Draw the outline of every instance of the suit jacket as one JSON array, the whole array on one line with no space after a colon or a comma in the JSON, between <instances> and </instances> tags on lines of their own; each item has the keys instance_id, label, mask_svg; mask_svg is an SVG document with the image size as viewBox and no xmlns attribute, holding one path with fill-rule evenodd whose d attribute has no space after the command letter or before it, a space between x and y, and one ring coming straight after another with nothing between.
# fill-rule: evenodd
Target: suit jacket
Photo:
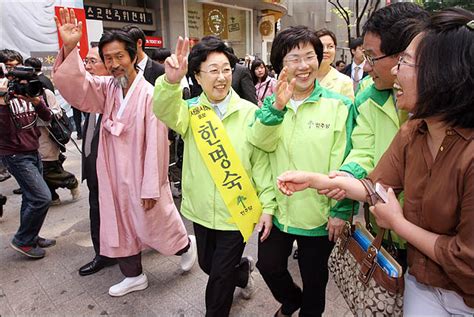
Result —
<instances>
[{"instance_id":1,"label":"suit jacket","mask_svg":"<svg viewBox=\"0 0 474 317\"><path fill-rule=\"evenodd\" d=\"M256 89L251 76L250 70L244 66L240 65L241 64L236 64L232 76L232 88L237 92L240 97L249 101L257 105Z\"/></svg>"},{"instance_id":2,"label":"suit jacket","mask_svg":"<svg viewBox=\"0 0 474 317\"><path fill-rule=\"evenodd\" d=\"M87 132L89 121L90 113L85 113L85 120L83 128L82 153L82 180L88 180L88 182L93 182L97 183L96 161L97 159L99 139L99 133L101 124L102 114L100 114L95 127L93 134L90 152L89 156L85 157L85 150L84 152L86 142L90 142L87 138ZM94 113L91 115L95 115Z\"/></svg>"},{"instance_id":3,"label":"suit jacket","mask_svg":"<svg viewBox=\"0 0 474 317\"><path fill-rule=\"evenodd\" d=\"M352 73L352 63L351 63L345 67L342 73L348 76L352 79L353 78ZM361 79L367 76L369 74L365 72L363 72L363 75Z\"/></svg>"},{"instance_id":4,"label":"suit jacket","mask_svg":"<svg viewBox=\"0 0 474 317\"><path fill-rule=\"evenodd\" d=\"M49 78L42 73L41 72L38 76L38 80L42 83L43 87L53 92L54 94L55 89L53 84Z\"/></svg>"},{"instance_id":5,"label":"suit jacket","mask_svg":"<svg viewBox=\"0 0 474 317\"><path fill-rule=\"evenodd\" d=\"M148 58L145 69L143 74L145 79L149 82L154 86L157 78L165 73L165 71L164 67L160 64L152 60L152 59L148 57Z\"/></svg>"}]
</instances>

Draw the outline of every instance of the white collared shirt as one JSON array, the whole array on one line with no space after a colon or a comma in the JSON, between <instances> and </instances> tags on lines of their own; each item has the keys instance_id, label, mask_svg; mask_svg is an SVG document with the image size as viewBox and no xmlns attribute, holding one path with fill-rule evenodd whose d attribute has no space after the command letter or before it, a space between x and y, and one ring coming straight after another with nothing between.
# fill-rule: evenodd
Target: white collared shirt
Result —
<instances>
[{"instance_id":1,"label":"white collared shirt","mask_svg":"<svg viewBox=\"0 0 474 317\"><path fill-rule=\"evenodd\" d=\"M363 68L365 64L365 59L361 64L357 65L353 60L351 72L351 79L353 79L357 77L355 76L354 75L355 67L359 67L358 74L359 76L357 78L359 78L359 82L362 79L363 75Z\"/></svg>"},{"instance_id":2,"label":"white collared shirt","mask_svg":"<svg viewBox=\"0 0 474 317\"><path fill-rule=\"evenodd\" d=\"M225 115L227 111L227 107L230 101L231 97L232 91L230 91L224 100L219 103L215 104L211 104L214 110L220 119L222 120Z\"/></svg>"},{"instance_id":3,"label":"white collared shirt","mask_svg":"<svg viewBox=\"0 0 474 317\"><path fill-rule=\"evenodd\" d=\"M145 69L148 59L148 57L145 53L145 57L138 63L139 72L142 72L143 73Z\"/></svg>"}]
</instances>

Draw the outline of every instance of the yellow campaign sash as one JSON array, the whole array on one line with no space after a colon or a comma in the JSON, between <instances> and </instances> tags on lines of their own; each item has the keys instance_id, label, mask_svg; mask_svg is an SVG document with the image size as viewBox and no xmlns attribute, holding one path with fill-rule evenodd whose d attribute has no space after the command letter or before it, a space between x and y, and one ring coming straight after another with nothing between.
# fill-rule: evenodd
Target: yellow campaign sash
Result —
<instances>
[{"instance_id":1,"label":"yellow campaign sash","mask_svg":"<svg viewBox=\"0 0 474 317\"><path fill-rule=\"evenodd\" d=\"M218 190L234 221L241 233L245 242L249 239L262 211L262 207L255 190L231 142L221 121L213 110L204 106L197 106L189 109L191 128L199 151Z\"/></svg>"}]
</instances>

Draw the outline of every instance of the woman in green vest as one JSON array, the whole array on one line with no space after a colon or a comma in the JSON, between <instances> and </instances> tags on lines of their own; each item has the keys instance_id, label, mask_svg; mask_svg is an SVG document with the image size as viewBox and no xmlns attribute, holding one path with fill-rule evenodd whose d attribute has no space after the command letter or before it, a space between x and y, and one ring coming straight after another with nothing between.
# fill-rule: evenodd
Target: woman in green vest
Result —
<instances>
[{"instance_id":1,"label":"woman in green vest","mask_svg":"<svg viewBox=\"0 0 474 317\"><path fill-rule=\"evenodd\" d=\"M339 167L350 147L347 143L352 121L349 114L351 102L348 98L322 87L316 79L318 69L323 57L323 45L312 29L302 26L289 28L279 33L273 42L270 60L276 71L280 73L277 85L277 93L265 99L264 104L256 113L256 120L250 128L249 141L257 147L269 153L269 159L276 189L276 176L289 169L304 169L326 173ZM259 242L257 267L275 298L281 305L276 315L290 315L300 308L300 315L309 316L319 316L325 311L325 291L328 278L328 270L327 261L333 245L351 211L352 205L341 202L336 205L327 197L313 193L297 193L290 198L277 191L276 196L278 207L273 216L273 227L268 238ZM302 289L295 284L287 268L294 240L298 243L298 262L303 284Z\"/></svg>"}]
</instances>

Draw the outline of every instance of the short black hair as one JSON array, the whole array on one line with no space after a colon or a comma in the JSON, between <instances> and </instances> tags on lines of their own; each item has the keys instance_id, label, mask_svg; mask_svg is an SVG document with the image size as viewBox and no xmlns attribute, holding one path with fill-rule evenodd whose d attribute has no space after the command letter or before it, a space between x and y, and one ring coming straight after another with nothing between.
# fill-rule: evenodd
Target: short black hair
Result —
<instances>
[{"instance_id":1,"label":"short black hair","mask_svg":"<svg viewBox=\"0 0 474 317\"><path fill-rule=\"evenodd\" d=\"M358 37L356 38L351 38L349 44L350 51L351 50L356 50L357 48L358 47L363 45L363 39L362 37Z\"/></svg>"},{"instance_id":2,"label":"short black hair","mask_svg":"<svg viewBox=\"0 0 474 317\"><path fill-rule=\"evenodd\" d=\"M99 54L102 60L105 64L103 53L103 49L105 45L115 41L117 41L125 44L125 49L128 53L132 62L135 58L137 54L137 48L136 41L133 40L128 33L122 30L110 30L112 31L105 32L102 36L99 42Z\"/></svg>"},{"instance_id":3,"label":"short black hair","mask_svg":"<svg viewBox=\"0 0 474 317\"><path fill-rule=\"evenodd\" d=\"M207 58L210 53L216 52L223 53L227 57L232 68L234 68L236 63L237 63L238 59L234 54L232 54L229 48L222 40L215 36L205 36L195 45L193 47L188 57L188 73L194 74L198 74L200 70L200 66Z\"/></svg>"},{"instance_id":4,"label":"short black hair","mask_svg":"<svg viewBox=\"0 0 474 317\"><path fill-rule=\"evenodd\" d=\"M146 41L146 37L145 34L142 29L135 25L131 24L123 26L122 29L122 31L124 31L129 34L130 37L137 43L140 38L142 41L142 49L145 50Z\"/></svg>"},{"instance_id":5,"label":"short black hair","mask_svg":"<svg viewBox=\"0 0 474 317\"><path fill-rule=\"evenodd\" d=\"M333 32L328 29L324 28L320 29L321 30L316 31L316 35L319 39L320 38L324 36L329 36L331 37L333 41L335 46L337 46L337 40L336 36Z\"/></svg>"},{"instance_id":6,"label":"short black hair","mask_svg":"<svg viewBox=\"0 0 474 317\"><path fill-rule=\"evenodd\" d=\"M9 49L4 49L0 51L3 56L4 60L5 63L9 61L16 61L20 64L23 64L23 57L18 51Z\"/></svg>"},{"instance_id":7,"label":"short black hair","mask_svg":"<svg viewBox=\"0 0 474 317\"><path fill-rule=\"evenodd\" d=\"M172 54L170 49L166 48L158 48L153 51L151 56L152 60L158 61L163 63L166 59L168 57Z\"/></svg>"},{"instance_id":8,"label":"short black hair","mask_svg":"<svg viewBox=\"0 0 474 317\"><path fill-rule=\"evenodd\" d=\"M252 62L250 70L254 85L258 83L259 81L259 80L255 74L255 69L260 66L263 65L265 68L265 73L262 79L262 82L266 80L268 74L268 70L264 62L259 58L257 58Z\"/></svg>"},{"instance_id":9,"label":"short black hair","mask_svg":"<svg viewBox=\"0 0 474 317\"><path fill-rule=\"evenodd\" d=\"M42 67L42 63L41 60L35 57L29 57L24 61L24 65L26 66L30 66L34 68L36 72L40 72Z\"/></svg>"},{"instance_id":10,"label":"short black hair","mask_svg":"<svg viewBox=\"0 0 474 317\"><path fill-rule=\"evenodd\" d=\"M323 56L323 46L320 40L316 35L314 31L307 27L299 25L301 26L292 26L278 33L273 41L270 59L276 73L280 73L283 67L283 60L288 52L295 48L308 43L312 45L317 55L318 63L321 63Z\"/></svg>"},{"instance_id":11,"label":"short black hair","mask_svg":"<svg viewBox=\"0 0 474 317\"><path fill-rule=\"evenodd\" d=\"M424 33L416 52L417 75L417 87L418 91L417 102L413 114L413 118L419 118L440 117L444 122L453 127L468 128L474 128L474 109L473 105L474 97L474 30L468 27L467 23L474 20L474 13L460 8L449 8L434 14L431 18Z\"/></svg>"},{"instance_id":12,"label":"short black hair","mask_svg":"<svg viewBox=\"0 0 474 317\"><path fill-rule=\"evenodd\" d=\"M368 33L372 33L378 36L381 40L380 49L382 53L388 56L396 54L404 51L414 37L424 26L429 17L429 13L425 10L416 4L407 2L399 2L382 8L374 12L369 18L363 27L363 33L364 37Z\"/></svg>"},{"instance_id":13,"label":"short black hair","mask_svg":"<svg viewBox=\"0 0 474 317\"><path fill-rule=\"evenodd\" d=\"M345 63L345 61L341 60L339 60L335 62L335 65L338 66L342 63L346 64Z\"/></svg>"}]
</instances>

